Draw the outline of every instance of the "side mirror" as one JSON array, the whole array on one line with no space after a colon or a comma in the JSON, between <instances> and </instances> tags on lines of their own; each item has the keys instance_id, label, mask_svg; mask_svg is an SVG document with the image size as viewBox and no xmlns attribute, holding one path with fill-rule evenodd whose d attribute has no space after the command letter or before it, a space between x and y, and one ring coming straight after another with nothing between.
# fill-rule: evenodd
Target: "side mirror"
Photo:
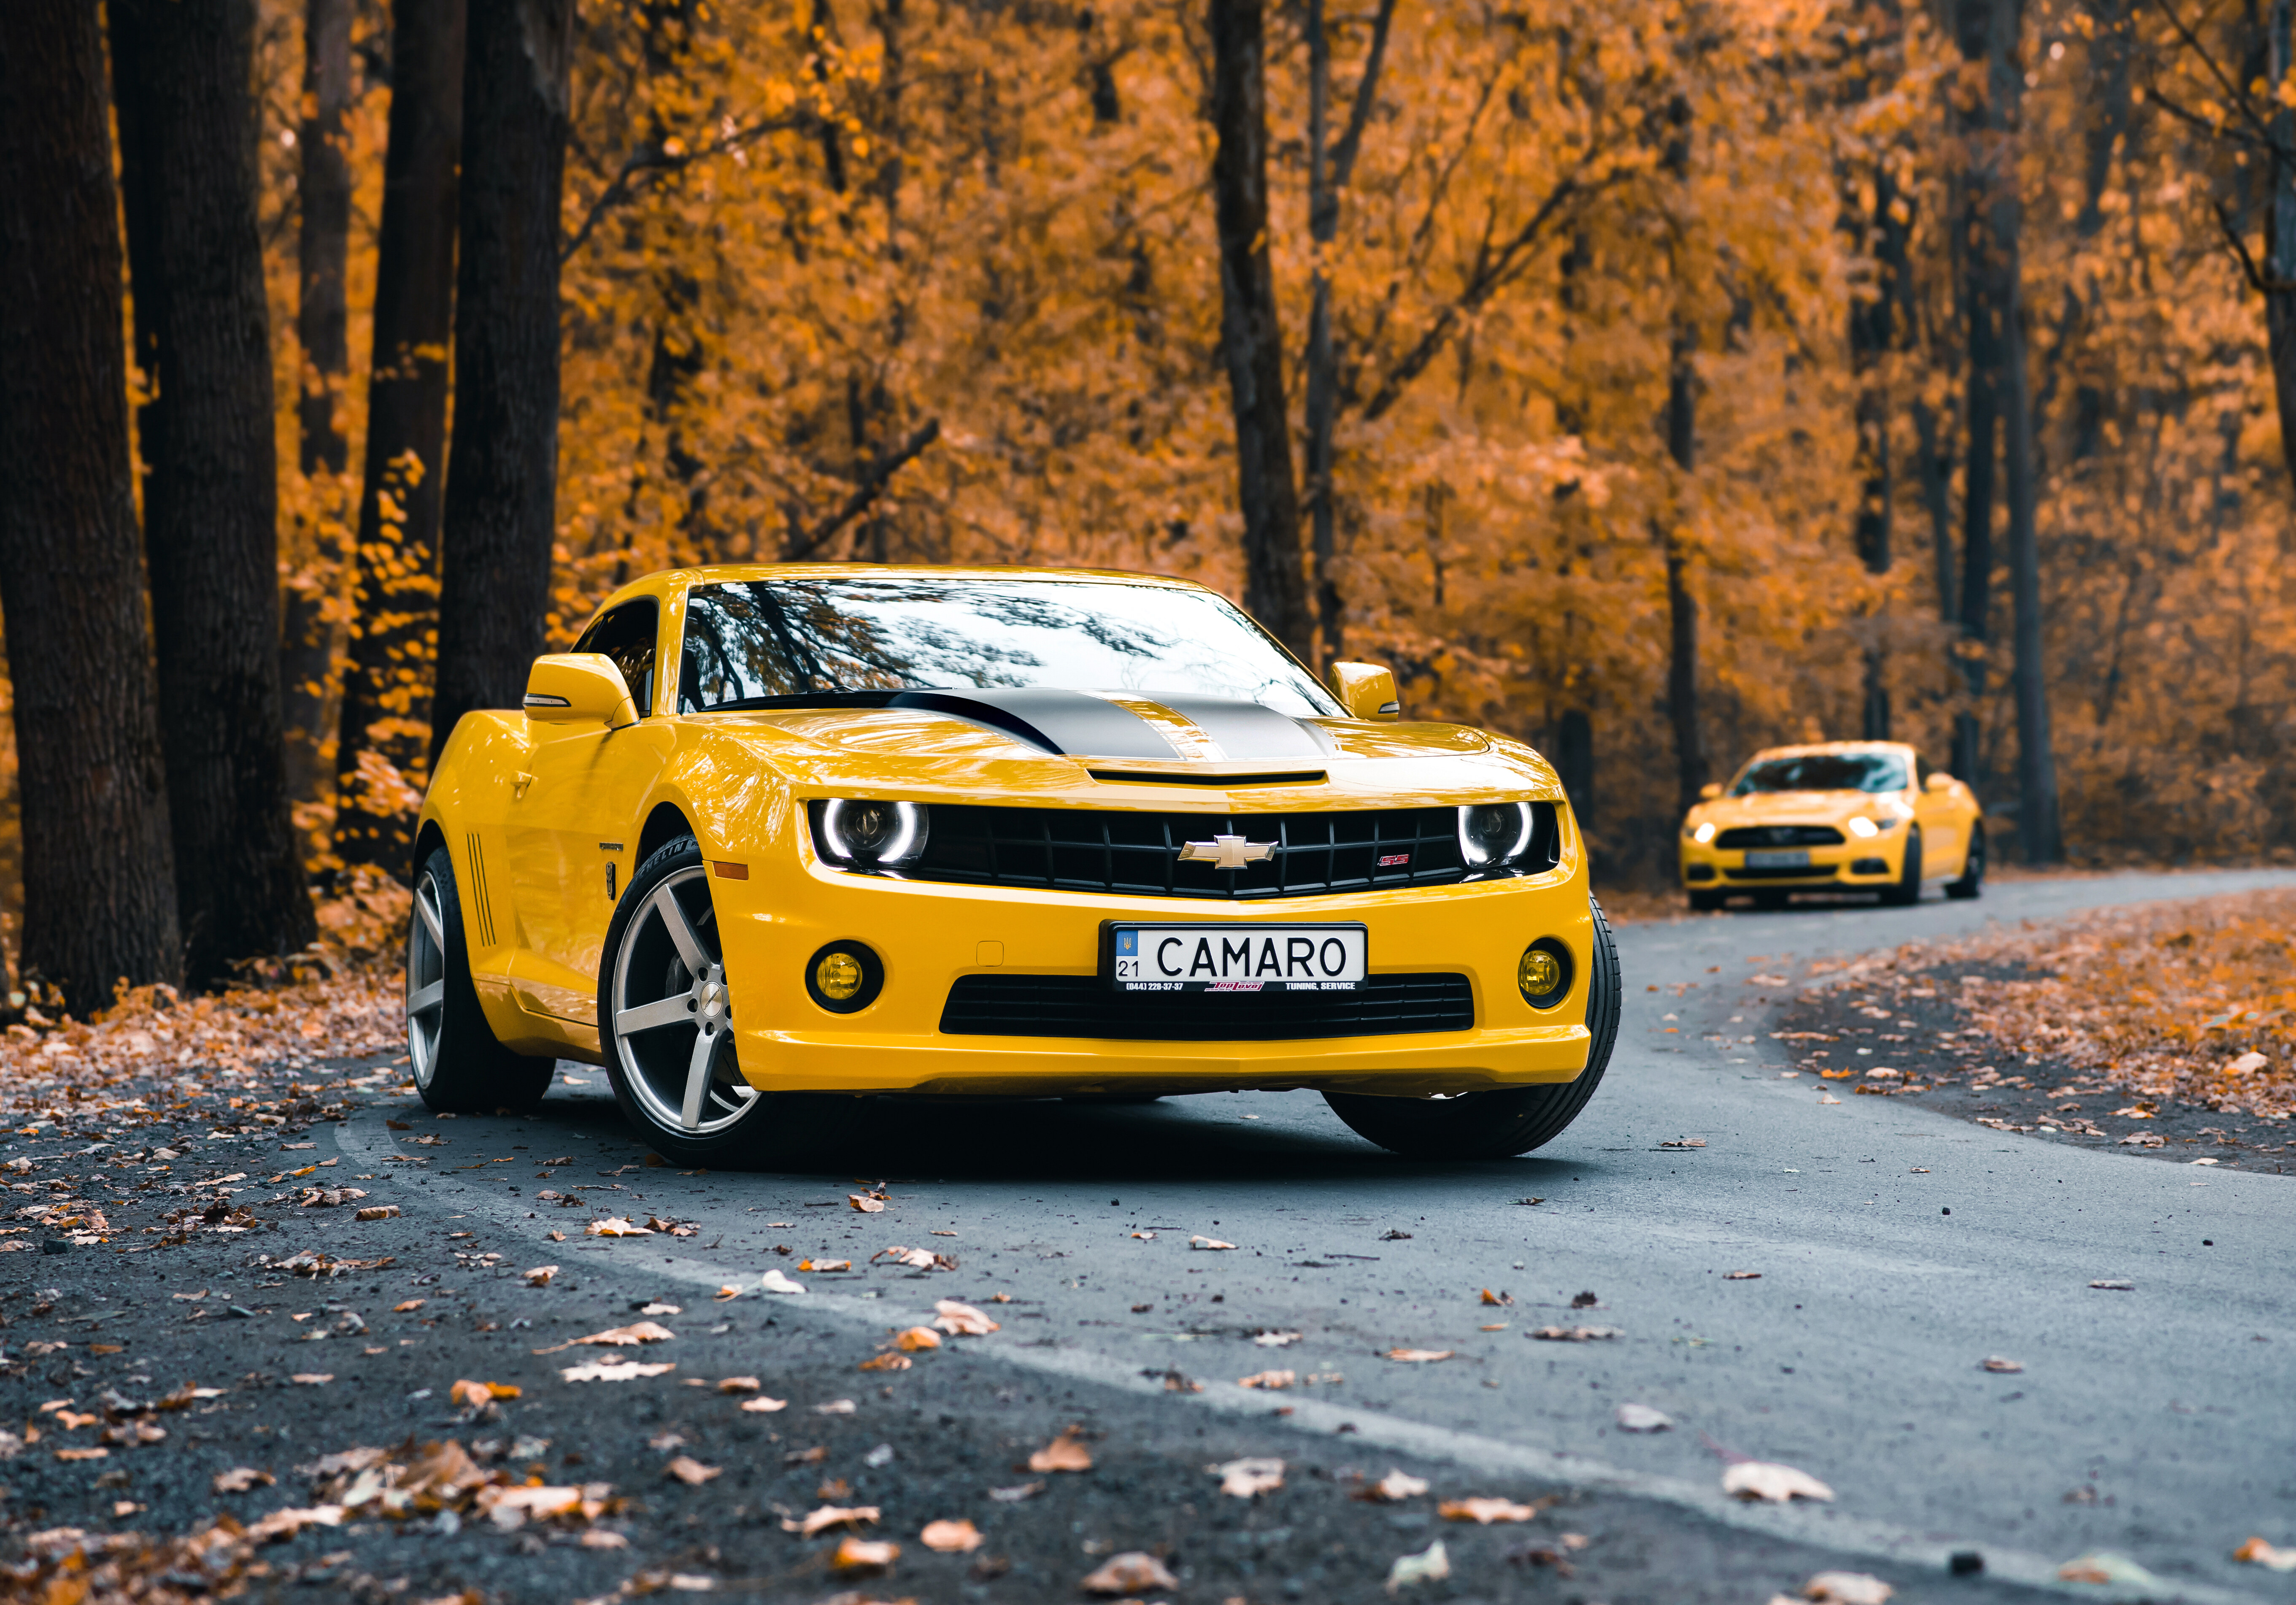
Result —
<instances>
[{"instance_id":1,"label":"side mirror","mask_svg":"<svg viewBox=\"0 0 2296 1605\"><path fill-rule=\"evenodd\" d=\"M1933 771L1925 781L1924 790L1932 792L1940 792L1949 790L1954 783L1954 776L1940 771Z\"/></svg>"},{"instance_id":2,"label":"side mirror","mask_svg":"<svg viewBox=\"0 0 2296 1605\"><path fill-rule=\"evenodd\" d=\"M1395 720L1400 717L1400 705L1393 675L1386 666L1341 661L1331 666L1329 676L1330 687L1352 717L1368 720Z\"/></svg>"},{"instance_id":3,"label":"side mirror","mask_svg":"<svg viewBox=\"0 0 2296 1605\"><path fill-rule=\"evenodd\" d=\"M1723 793L1723 786L1718 782L1709 782L1702 787L1699 794L1702 800L1710 800L1719 798Z\"/></svg>"},{"instance_id":4,"label":"side mirror","mask_svg":"<svg viewBox=\"0 0 2296 1605\"><path fill-rule=\"evenodd\" d=\"M535 659L522 703L529 718L554 725L603 724L612 729L636 723L638 717L621 672L611 658L599 652L547 654Z\"/></svg>"}]
</instances>

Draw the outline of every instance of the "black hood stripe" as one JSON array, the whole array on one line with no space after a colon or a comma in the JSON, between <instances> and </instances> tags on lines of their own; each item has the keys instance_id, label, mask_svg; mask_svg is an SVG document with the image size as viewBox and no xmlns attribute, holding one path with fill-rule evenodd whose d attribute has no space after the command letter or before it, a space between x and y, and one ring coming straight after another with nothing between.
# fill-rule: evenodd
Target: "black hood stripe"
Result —
<instances>
[{"instance_id":1,"label":"black hood stripe","mask_svg":"<svg viewBox=\"0 0 2296 1605\"><path fill-rule=\"evenodd\" d=\"M881 706L931 710L989 726L1051 753L1095 758L1148 760L1166 763L1201 761L1201 752L1183 752L1157 726L1125 707L1088 693L1043 687L914 691L892 692ZM1201 730L1231 760L1325 759L1331 749L1315 728L1248 700L1160 694L1148 700Z\"/></svg>"}]
</instances>

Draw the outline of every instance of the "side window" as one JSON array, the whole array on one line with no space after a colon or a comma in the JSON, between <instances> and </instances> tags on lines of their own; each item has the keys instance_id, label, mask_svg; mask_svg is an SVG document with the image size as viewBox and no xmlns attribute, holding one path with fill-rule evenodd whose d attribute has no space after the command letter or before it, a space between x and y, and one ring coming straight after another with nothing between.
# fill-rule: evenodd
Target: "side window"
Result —
<instances>
[{"instance_id":1,"label":"side window","mask_svg":"<svg viewBox=\"0 0 2296 1605\"><path fill-rule=\"evenodd\" d=\"M659 623L658 603L651 597L623 604L596 620L575 644L575 651L603 653L613 660L621 672L641 718L651 714Z\"/></svg>"}]
</instances>

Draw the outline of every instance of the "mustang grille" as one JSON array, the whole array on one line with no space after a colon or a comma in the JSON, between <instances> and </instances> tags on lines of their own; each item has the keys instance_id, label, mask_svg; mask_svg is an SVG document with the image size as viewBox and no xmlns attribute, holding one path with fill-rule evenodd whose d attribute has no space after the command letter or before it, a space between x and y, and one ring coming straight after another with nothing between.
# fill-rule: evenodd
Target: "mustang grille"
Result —
<instances>
[{"instance_id":1,"label":"mustang grille","mask_svg":"<svg viewBox=\"0 0 2296 1605\"><path fill-rule=\"evenodd\" d=\"M1781 824L1777 825L1732 828L1720 833L1714 845L1718 848L1735 849L1839 845L1845 839L1840 830L1831 826Z\"/></svg>"},{"instance_id":2,"label":"mustang grille","mask_svg":"<svg viewBox=\"0 0 2296 1605\"><path fill-rule=\"evenodd\" d=\"M1731 880L1803 880L1830 878L1837 876L1838 866L1829 864L1801 867L1748 867L1725 869L1725 877Z\"/></svg>"},{"instance_id":3,"label":"mustang grille","mask_svg":"<svg viewBox=\"0 0 2296 1605\"><path fill-rule=\"evenodd\" d=\"M1475 1022L1472 987L1463 974L1374 974L1352 992L1124 993L1093 976L974 975L959 978L950 992L939 1026L942 1034L1198 1042L1269 1041L1471 1030Z\"/></svg>"},{"instance_id":4,"label":"mustang grille","mask_svg":"<svg viewBox=\"0 0 2296 1605\"><path fill-rule=\"evenodd\" d=\"M913 879L1032 888L1223 899L1294 897L1456 882L1467 875L1457 844L1456 809L1440 807L1377 811L1226 815L934 805L925 855L905 872ZM1235 871L1178 857L1183 846L1222 835L1275 844L1273 854ZM1535 803L1538 820L1527 868L1536 871L1556 862L1557 830L1554 804Z\"/></svg>"}]
</instances>

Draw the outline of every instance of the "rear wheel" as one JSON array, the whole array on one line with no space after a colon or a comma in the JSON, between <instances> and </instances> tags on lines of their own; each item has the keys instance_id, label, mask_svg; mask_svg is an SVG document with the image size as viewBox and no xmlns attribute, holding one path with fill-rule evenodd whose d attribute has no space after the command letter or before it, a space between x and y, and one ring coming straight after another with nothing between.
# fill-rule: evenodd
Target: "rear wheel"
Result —
<instances>
[{"instance_id":1,"label":"rear wheel","mask_svg":"<svg viewBox=\"0 0 2296 1605\"><path fill-rule=\"evenodd\" d=\"M545 1095L554 1076L554 1060L521 1055L501 1045L486 1020L470 975L468 950L451 856L443 845L428 856L418 872L410 917L406 975L408 1049L415 1085L425 1104L435 1111L461 1113L529 1108Z\"/></svg>"},{"instance_id":2,"label":"rear wheel","mask_svg":"<svg viewBox=\"0 0 2296 1605\"><path fill-rule=\"evenodd\" d=\"M1586 1106L1601 1081L1615 1043L1621 1007L1620 970L1611 928L1598 904L1590 899L1595 937L1588 979L1587 1019L1591 1039L1587 1064L1574 1081L1431 1099L1399 1098L1335 1092L1324 1093L1327 1103L1346 1125L1368 1140L1396 1153L1415 1158L1461 1159L1507 1158L1532 1151L1559 1135Z\"/></svg>"},{"instance_id":3,"label":"rear wheel","mask_svg":"<svg viewBox=\"0 0 2296 1605\"><path fill-rule=\"evenodd\" d=\"M1980 896L1986 861L1986 851L1982 820L1972 822L1963 873L1960 878L1947 884L1945 890L1948 897L1958 899L1975 899Z\"/></svg>"},{"instance_id":4,"label":"rear wheel","mask_svg":"<svg viewBox=\"0 0 2296 1605\"><path fill-rule=\"evenodd\" d=\"M1923 844L1918 826L1909 826L1900 877L1896 884L1883 889L1880 900L1886 905L1906 906L1916 904L1919 900L1922 883Z\"/></svg>"},{"instance_id":5,"label":"rear wheel","mask_svg":"<svg viewBox=\"0 0 2296 1605\"><path fill-rule=\"evenodd\" d=\"M626 1116L663 1157L684 1165L724 1168L781 1164L820 1145L857 1109L857 1099L760 1092L744 1078L738 1062L722 948L701 851L687 836L666 844L638 866L609 924L601 969L598 1011L601 1041L615 1095Z\"/></svg>"}]
</instances>

